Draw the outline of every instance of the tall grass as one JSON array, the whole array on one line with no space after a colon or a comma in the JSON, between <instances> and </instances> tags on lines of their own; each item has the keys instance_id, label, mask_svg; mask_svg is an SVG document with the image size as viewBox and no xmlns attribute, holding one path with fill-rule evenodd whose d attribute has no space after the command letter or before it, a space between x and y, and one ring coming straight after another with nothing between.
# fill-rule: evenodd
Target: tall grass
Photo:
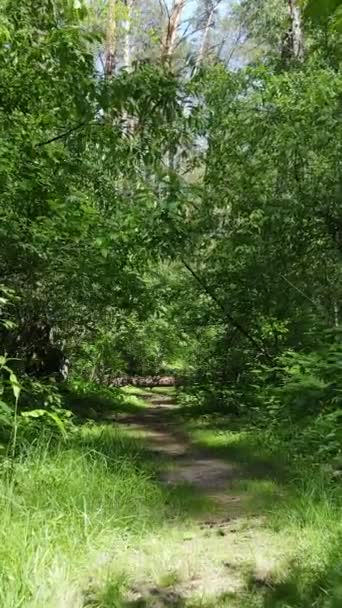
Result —
<instances>
[{"instance_id":1,"label":"tall grass","mask_svg":"<svg viewBox=\"0 0 342 608\"><path fill-rule=\"evenodd\" d=\"M84 594L97 568L104 568L107 559L112 561L123 542L128 542L131 534L142 534L149 529L162 523L167 507L167 497L153 480L152 471L140 466L138 447L120 433L109 427L90 427L84 429L67 444L47 445L45 440L28 448L15 464L14 478L9 478L6 461L2 463L0 475L0 606L7 608L29 607L34 608L77 608L84 605Z\"/></svg>"},{"instance_id":2,"label":"tall grass","mask_svg":"<svg viewBox=\"0 0 342 608\"><path fill-rule=\"evenodd\" d=\"M165 463L143 449L144 443L112 425L86 423L76 429L65 443L43 436L29 444L22 442L14 463L3 458L0 465L0 608L121 608L126 605L122 598L136 582L156 580L161 587L175 584L174 572L203 572L201 554L205 551L205 569L215 574L217 566L216 553L226 559L233 546L229 536L217 536L218 546L196 527L191 531L196 537L197 552L189 559L183 535L189 522L186 516L207 517L211 502L191 487L168 488L158 483L157 472ZM246 523L233 533L239 550L240 572L246 582L245 590L234 597L218 598L212 603L184 601L183 606L208 608L213 605L228 608L340 608L342 604L342 490L339 483L305 462L291 461L290 446L276 442L276 449L258 428L253 433L229 429L210 420L198 424L193 422L185 424L195 445L205 448L205 453L239 466L226 491L243 499L231 513ZM243 533L250 527L252 541L261 546L247 544ZM252 528L254 516L261 516L262 528ZM228 542L225 549L222 538Z\"/></svg>"},{"instance_id":3,"label":"tall grass","mask_svg":"<svg viewBox=\"0 0 342 608\"><path fill-rule=\"evenodd\" d=\"M252 563L250 571L250 583L241 597L223 602L222 606L244 608L342 608L342 488L340 478L332 477L325 465L320 466L313 458L299 458L295 434L290 442L284 442L282 437L267 434L257 427L252 431L229 429L229 422L223 431L218 423L210 418L198 425L193 421L187 425L197 444L209 449L217 456L239 465L243 472L242 478L234 482L234 490L250 500L245 504L251 505L253 514L266 516L265 525L271 534L267 541L272 541L272 534L277 540L278 556L274 563L267 564L267 543L258 551L257 546L255 553L259 555L262 567Z\"/></svg>"}]
</instances>

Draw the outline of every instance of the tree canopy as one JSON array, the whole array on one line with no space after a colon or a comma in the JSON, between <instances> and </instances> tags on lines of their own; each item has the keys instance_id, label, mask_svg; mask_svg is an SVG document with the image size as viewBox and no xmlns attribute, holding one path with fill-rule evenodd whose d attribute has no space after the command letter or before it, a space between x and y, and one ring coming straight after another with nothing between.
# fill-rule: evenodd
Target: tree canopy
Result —
<instances>
[{"instance_id":1,"label":"tree canopy","mask_svg":"<svg viewBox=\"0 0 342 608\"><path fill-rule=\"evenodd\" d=\"M287 356L308 356L339 344L342 234L341 197L341 92L340 2L261 2L257 4L244 0L227 10L223 4L200 3L192 16L184 2L161 6L125 2L91 3L62 0L28 1L19 7L10 0L1 2L0 88L1 188L0 264L4 296L2 336L4 359L19 359L22 377L50 376L48 357L71 361L72 374L108 382L121 374L159 373L181 368L191 379L214 385L223 396L236 391L242 404L251 404L251 388L262 368L276 369L286 384ZM222 50L235 34L235 66ZM150 22L148 45L139 38L137 24ZM212 44L215 37L224 36L218 46Z\"/></svg>"}]
</instances>

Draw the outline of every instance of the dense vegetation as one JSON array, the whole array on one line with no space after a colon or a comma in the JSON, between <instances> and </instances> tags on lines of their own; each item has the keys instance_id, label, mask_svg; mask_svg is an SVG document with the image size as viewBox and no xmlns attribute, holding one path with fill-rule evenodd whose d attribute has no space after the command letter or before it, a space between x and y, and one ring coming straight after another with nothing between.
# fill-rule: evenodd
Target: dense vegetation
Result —
<instances>
[{"instance_id":1,"label":"dense vegetation","mask_svg":"<svg viewBox=\"0 0 342 608\"><path fill-rule=\"evenodd\" d=\"M53 0L0 1L0 390L1 476L1 606L121 606L119 594L90 604L62 589L58 598L50 588L59 584L52 571L73 578L75 565L59 566L81 544L82 561L92 538L100 548L105 531L118 543L117 529L127 517L127 535L156 524L172 510L186 509L182 501L172 502L153 481L153 465L143 469L136 445L114 431L89 425L91 399L115 409L143 407L113 384L123 376L173 375L182 379L178 397L185 426L197 419L205 436L205 425L237 433L249 446L286 461L296 478L304 469L315 489L304 494L317 516L317 529L330 517L333 524L321 569L306 574L296 595L264 597L265 606L312 606L334 608L340 605L340 522L342 453L342 167L342 4L340 0L243 0L234 3L199 1L191 16L185 2L156 3ZM69 517L63 531L50 542L57 561L44 551L44 520L58 521ZM52 578L41 593L37 591L47 567ZM117 511L111 512L111 490L117 495ZM118 462L113 481L107 468ZM39 557L34 543L43 547ZM102 497L95 493L102 483ZM10 528L11 542L4 540Z\"/></svg>"}]
</instances>

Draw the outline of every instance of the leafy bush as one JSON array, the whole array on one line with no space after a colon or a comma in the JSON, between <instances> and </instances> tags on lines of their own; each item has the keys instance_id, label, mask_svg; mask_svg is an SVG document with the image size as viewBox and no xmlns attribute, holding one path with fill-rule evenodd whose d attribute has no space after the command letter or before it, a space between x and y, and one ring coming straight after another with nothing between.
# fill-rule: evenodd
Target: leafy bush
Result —
<instances>
[{"instance_id":1,"label":"leafy bush","mask_svg":"<svg viewBox=\"0 0 342 608\"><path fill-rule=\"evenodd\" d=\"M63 401L57 386L50 382L41 382L26 375L23 368L18 365L18 360L11 359L5 354L0 354L0 425L4 441L11 441L13 455L15 451L20 432L22 437L38 435L44 429L51 435L58 433L65 437L71 424L71 412L63 408ZM0 285L0 326L6 330L7 334L16 328L16 324L11 315L11 305L16 299L15 292Z\"/></svg>"},{"instance_id":2,"label":"leafy bush","mask_svg":"<svg viewBox=\"0 0 342 608\"><path fill-rule=\"evenodd\" d=\"M269 428L273 433L281 436L293 446L293 454L311 456L317 461L328 460L338 462L342 454L342 412L341 408L342 386L342 346L337 342L323 344L317 351L307 353L290 351L280 356L275 366L265 366L254 369L254 376L252 410L259 424Z\"/></svg>"}]
</instances>

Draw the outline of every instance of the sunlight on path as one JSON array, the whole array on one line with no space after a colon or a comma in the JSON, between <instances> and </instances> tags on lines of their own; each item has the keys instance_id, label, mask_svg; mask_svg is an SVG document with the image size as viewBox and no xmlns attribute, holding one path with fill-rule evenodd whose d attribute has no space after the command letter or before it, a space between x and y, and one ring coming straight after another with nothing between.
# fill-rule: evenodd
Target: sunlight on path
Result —
<instances>
[{"instance_id":1,"label":"sunlight on path","mask_svg":"<svg viewBox=\"0 0 342 608\"><path fill-rule=\"evenodd\" d=\"M246 579L252 571L259 580L265 579L270 569L276 568L279 551L284 555L284 540L268 530L265 524L265 517L253 511L253 497L247 492L239 491L239 485L246 477L246 470L238 464L216 457L207 449L194 444L177 421L177 407L175 401L168 396L154 395L147 398L148 404L145 409L133 414L119 414L115 421L123 426L134 436L143 437L148 451L160 460L159 481L172 491L183 487L203 501L204 510L190 520L184 514L184 523L179 521L154 535L149 536L134 549L125 550L120 557L125 573L130 573L131 586L128 593L127 606L159 608L170 606L234 606L231 600L245 589Z\"/></svg>"},{"instance_id":2,"label":"sunlight on path","mask_svg":"<svg viewBox=\"0 0 342 608\"><path fill-rule=\"evenodd\" d=\"M231 481L242 475L241 471L238 466L213 457L203 449L194 446L188 436L183 432L175 420L176 407L175 400L159 395L149 398L151 405L139 413L127 416L122 415L120 421L131 429L143 432L149 449L161 455L174 457L168 464L165 471L161 477L162 482L175 485L185 483L205 492L212 493L226 492Z\"/></svg>"}]
</instances>

